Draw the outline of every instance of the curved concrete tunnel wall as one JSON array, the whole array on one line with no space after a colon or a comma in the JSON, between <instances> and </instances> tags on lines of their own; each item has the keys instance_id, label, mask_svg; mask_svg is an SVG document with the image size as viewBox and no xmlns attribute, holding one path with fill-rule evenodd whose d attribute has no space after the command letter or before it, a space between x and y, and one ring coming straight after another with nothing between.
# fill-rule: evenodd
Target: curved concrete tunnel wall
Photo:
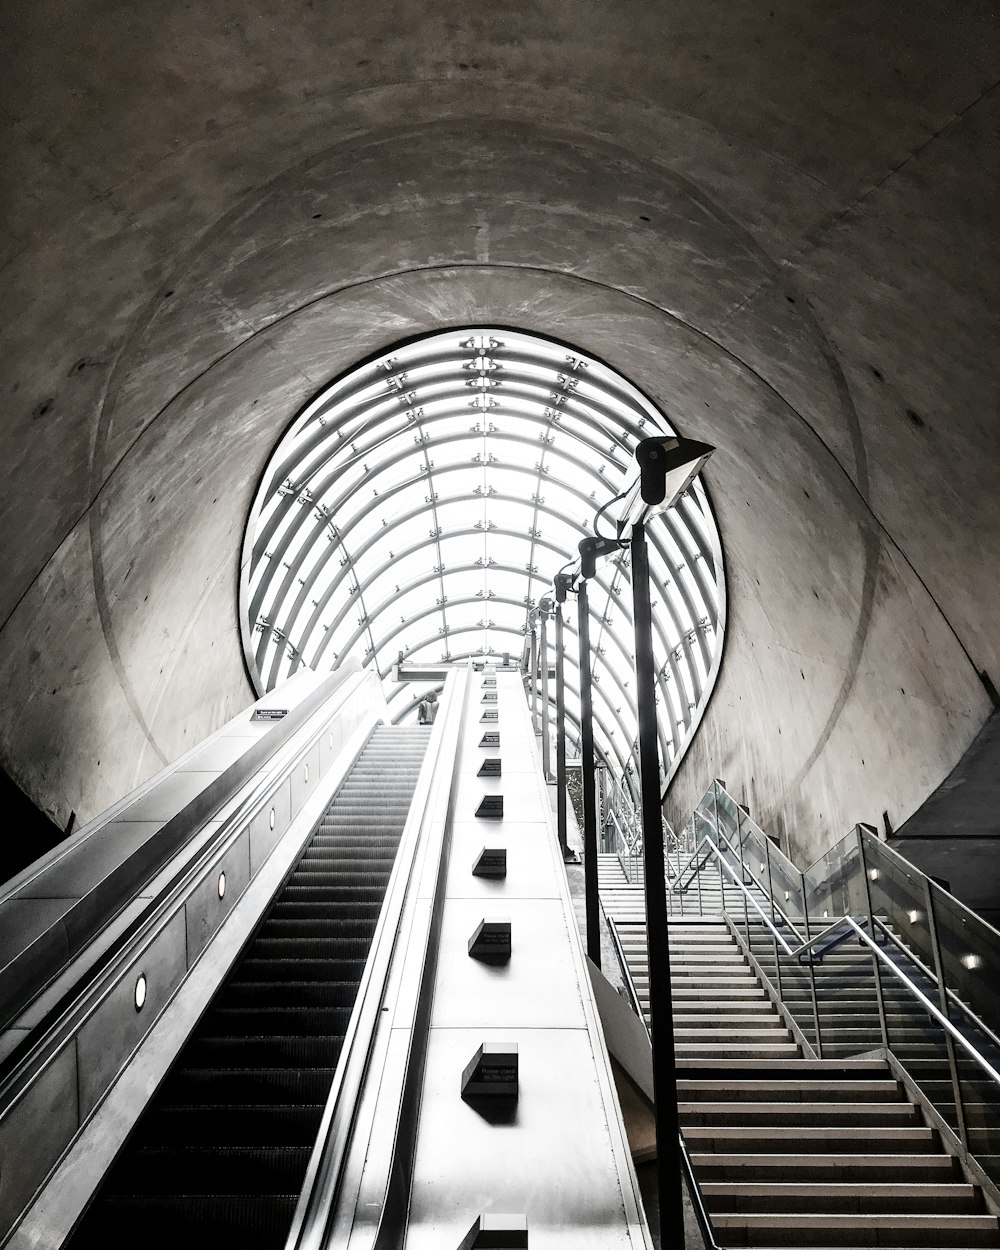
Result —
<instances>
[{"instance_id":1,"label":"curved concrete tunnel wall","mask_svg":"<svg viewBox=\"0 0 1000 1250\"><path fill-rule=\"evenodd\" d=\"M631 11L545 2L486 11L448 1L375 11L352 2L323 8L266 2L71 12L56 5L18 6L17 57L6 87L9 179L15 187L4 272L2 463L7 466L0 535L7 575L0 586L0 759L28 793L54 818L90 817L223 722L253 697L241 660L236 593L242 529L263 464L284 427L319 387L355 362L405 336L458 324L503 323L578 343L645 389L683 433L718 445L706 477L726 551L730 616L723 669L700 731L668 795L668 815L681 818L718 775L804 860L862 820L904 820L959 759L991 709L979 669L1000 683L996 611L1000 483L995 447L998 205L994 187L1000 58L997 18L971 4L957 25L943 2L821 10L798 3L738 6L676 0Z\"/></svg>"}]
</instances>

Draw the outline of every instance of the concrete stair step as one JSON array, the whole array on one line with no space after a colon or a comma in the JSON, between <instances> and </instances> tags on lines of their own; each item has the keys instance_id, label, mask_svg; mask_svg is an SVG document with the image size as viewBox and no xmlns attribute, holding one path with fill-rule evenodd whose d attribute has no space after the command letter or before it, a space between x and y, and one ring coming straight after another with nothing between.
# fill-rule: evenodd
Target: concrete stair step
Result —
<instances>
[{"instance_id":1,"label":"concrete stair step","mask_svg":"<svg viewBox=\"0 0 1000 1250\"><path fill-rule=\"evenodd\" d=\"M746 1043L737 1037L726 1043L692 1042L678 1042L674 1045L678 1060L689 1059L696 1056L701 1058L736 1057L751 1059L791 1057L798 1055L796 1044L790 1042L777 1044L759 1043Z\"/></svg>"},{"instance_id":2,"label":"concrete stair step","mask_svg":"<svg viewBox=\"0 0 1000 1250\"><path fill-rule=\"evenodd\" d=\"M928 1126L920 1125L902 1127L888 1126L833 1126L826 1128L775 1126L753 1129L746 1126L705 1126L695 1125L684 1129L684 1137L693 1151L701 1152L710 1149L731 1153L735 1151L757 1154L771 1152L787 1154L792 1151L805 1154L830 1153L832 1147L842 1154L888 1152L893 1154L936 1151L936 1136Z\"/></svg>"},{"instance_id":3,"label":"concrete stair step","mask_svg":"<svg viewBox=\"0 0 1000 1250\"><path fill-rule=\"evenodd\" d=\"M997 1245L998 1229L996 1216L982 1215L858 1214L834 1215L723 1213L712 1214L713 1224L725 1245L842 1247L871 1246L977 1247Z\"/></svg>"},{"instance_id":4,"label":"concrete stair step","mask_svg":"<svg viewBox=\"0 0 1000 1250\"><path fill-rule=\"evenodd\" d=\"M886 1125L891 1126L906 1123L923 1124L916 1107L907 1101L888 1103L827 1103L780 1101L762 1102L744 1101L686 1101L678 1105L682 1126L714 1124L724 1125L810 1127L821 1133L829 1127Z\"/></svg>"},{"instance_id":5,"label":"concrete stair step","mask_svg":"<svg viewBox=\"0 0 1000 1250\"><path fill-rule=\"evenodd\" d=\"M759 1029L767 1026L782 1027L782 1031L787 1033L787 1029L780 1025L776 1013L761 1014L739 1013L701 1013L687 1007L675 1008L673 1015L675 1028L681 1029L699 1027L753 1029Z\"/></svg>"},{"instance_id":6,"label":"concrete stair step","mask_svg":"<svg viewBox=\"0 0 1000 1250\"><path fill-rule=\"evenodd\" d=\"M890 1183L942 1182L942 1178L962 1177L958 1161L950 1156L936 1153L822 1153L728 1152L698 1154L692 1151L691 1158L696 1174L706 1182L713 1180L734 1180L744 1184L755 1181L774 1181L782 1174L796 1181Z\"/></svg>"},{"instance_id":7,"label":"concrete stair step","mask_svg":"<svg viewBox=\"0 0 1000 1250\"><path fill-rule=\"evenodd\" d=\"M686 1103L698 1099L714 1100L724 1095L727 1101L764 1099L768 1101L822 1103L856 1102L863 1098L869 1097L881 1103L886 1103L895 1098L905 1102L899 1085L893 1080L849 1080L833 1081L797 1079L790 1075L788 1079L776 1080L761 1079L753 1080L727 1079L703 1080L680 1078L677 1083L679 1094Z\"/></svg>"},{"instance_id":8,"label":"concrete stair step","mask_svg":"<svg viewBox=\"0 0 1000 1250\"><path fill-rule=\"evenodd\" d=\"M710 1181L700 1184L701 1192L710 1211L769 1213L774 1212L811 1214L855 1212L869 1214L983 1214L978 1193L970 1183L884 1182L778 1182Z\"/></svg>"}]
</instances>

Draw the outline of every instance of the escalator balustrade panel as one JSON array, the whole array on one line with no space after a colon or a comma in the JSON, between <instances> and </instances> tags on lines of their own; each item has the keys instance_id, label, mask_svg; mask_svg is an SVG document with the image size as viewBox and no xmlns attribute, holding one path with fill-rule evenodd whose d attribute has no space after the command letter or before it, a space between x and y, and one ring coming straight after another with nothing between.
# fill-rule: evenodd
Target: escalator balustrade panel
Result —
<instances>
[{"instance_id":1,"label":"escalator balustrade panel","mask_svg":"<svg viewBox=\"0 0 1000 1250\"><path fill-rule=\"evenodd\" d=\"M372 734L301 856L145 1112L67 1245L74 1249L139 1241L146 1246L170 1245L178 1250L217 1247L233 1236L241 1247L282 1247L287 1236L351 1014L429 737L427 729L380 726Z\"/></svg>"}]
</instances>

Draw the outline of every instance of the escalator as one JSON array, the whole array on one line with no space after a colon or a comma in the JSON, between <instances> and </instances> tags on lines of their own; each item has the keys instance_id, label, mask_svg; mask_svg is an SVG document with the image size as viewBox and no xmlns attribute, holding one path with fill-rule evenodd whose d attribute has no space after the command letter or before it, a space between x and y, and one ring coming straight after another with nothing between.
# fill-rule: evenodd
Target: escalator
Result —
<instances>
[{"instance_id":1,"label":"escalator","mask_svg":"<svg viewBox=\"0 0 1000 1250\"><path fill-rule=\"evenodd\" d=\"M284 1246L353 1008L429 738L426 728L376 727L300 857L139 1122L67 1245L81 1247L132 1242L190 1250L238 1241L243 1248Z\"/></svg>"}]
</instances>

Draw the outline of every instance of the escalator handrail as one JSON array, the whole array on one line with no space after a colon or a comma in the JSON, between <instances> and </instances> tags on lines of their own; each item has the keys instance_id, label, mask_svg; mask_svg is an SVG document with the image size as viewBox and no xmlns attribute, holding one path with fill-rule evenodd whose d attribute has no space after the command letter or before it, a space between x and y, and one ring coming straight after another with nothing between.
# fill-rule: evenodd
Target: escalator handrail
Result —
<instances>
[{"instance_id":1,"label":"escalator handrail","mask_svg":"<svg viewBox=\"0 0 1000 1250\"><path fill-rule=\"evenodd\" d=\"M450 676L441 701L390 878L352 1013L293 1220L285 1244L285 1250L321 1250L335 1210L354 1125L375 1042L377 1026L397 950L414 861L427 819L427 803L443 763L446 768L446 734L462 714L465 700L458 697L459 673Z\"/></svg>"},{"instance_id":2,"label":"escalator handrail","mask_svg":"<svg viewBox=\"0 0 1000 1250\"><path fill-rule=\"evenodd\" d=\"M275 789L296 768L324 731L329 697L345 683L324 683L295 710L302 710L283 739L258 768L269 770L221 823L219 829L150 897L140 913L125 925L94 962L88 964L0 1063L0 1116L12 1104L56 1050L102 1002L106 987L116 981L119 970L130 962L143 939L154 936L169 919L179 902L188 896L226 847L243 832L251 818L268 803ZM190 839L177 852L182 855Z\"/></svg>"}]
</instances>

